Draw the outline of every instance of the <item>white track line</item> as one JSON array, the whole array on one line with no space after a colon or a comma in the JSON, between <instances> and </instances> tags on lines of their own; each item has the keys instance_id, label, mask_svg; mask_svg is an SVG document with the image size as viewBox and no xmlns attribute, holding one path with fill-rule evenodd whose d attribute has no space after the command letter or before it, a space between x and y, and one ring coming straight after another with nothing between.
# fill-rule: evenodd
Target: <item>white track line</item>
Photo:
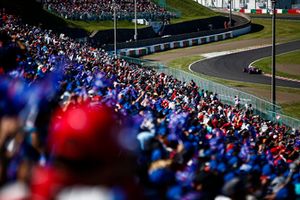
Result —
<instances>
[{"instance_id":1,"label":"white track line","mask_svg":"<svg viewBox=\"0 0 300 200\"><path fill-rule=\"evenodd\" d=\"M191 70L191 66L196 63L200 61L204 61L203 60L212 58L220 56L232 54L245 51L256 49L267 47L272 45L271 44L267 44L265 45L253 46L244 48L231 50L226 51L214 52L201 54L199 55L204 57L204 59L202 59L192 62L189 66L189 71L193 72L195 71Z\"/></svg>"}]
</instances>

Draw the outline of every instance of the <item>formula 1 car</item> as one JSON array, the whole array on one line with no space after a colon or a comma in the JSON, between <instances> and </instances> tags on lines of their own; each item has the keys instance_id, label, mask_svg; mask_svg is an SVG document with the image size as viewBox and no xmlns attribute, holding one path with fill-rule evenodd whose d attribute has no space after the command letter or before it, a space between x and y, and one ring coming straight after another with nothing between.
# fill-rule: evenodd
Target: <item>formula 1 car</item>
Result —
<instances>
[{"instance_id":1,"label":"formula 1 car","mask_svg":"<svg viewBox=\"0 0 300 200\"><path fill-rule=\"evenodd\" d=\"M248 66L250 67L245 67L243 70L243 72L251 74L262 74L262 70L254 67L252 66Z\"/></svg>"}]
</instances>

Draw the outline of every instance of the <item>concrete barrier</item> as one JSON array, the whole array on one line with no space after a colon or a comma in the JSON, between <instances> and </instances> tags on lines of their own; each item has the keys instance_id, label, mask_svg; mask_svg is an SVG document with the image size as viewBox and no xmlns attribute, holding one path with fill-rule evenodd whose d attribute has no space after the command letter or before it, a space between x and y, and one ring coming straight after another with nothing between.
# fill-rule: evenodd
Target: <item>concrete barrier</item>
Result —
<instances>
[{"instance_id":1,"label":"concrete barrier","mask_svg":"<svg viewBox=\"0 0 300 200\"><path fill-rule=\"evenodd\" d=\"M174 41L167 42L159 44L151 45L135 48L127 48L121 49L117 52L121 55L133 57L138 57L153 53L164 51L172 49L188 47L204 44L212 42L219 41L227 39L248 33L251 31L251 25L249 16L246 15L240 12L239 12L235 14L238 15L244 18L248 21L243 28L239 28L228 31L224 30L224 32L210 35L202 36L186 39ZM246 12L251 12L251 10L243 10ZM260 10L261 14L262 13L266 11Z\"/></svg>"},{"instance_id":2,"label":"concrete barrier","mask_svg":"<svg viewBox=\"0 0 300 200\"><path fill-rule=\"evenodd\" d=\"M138 57L153 53L172 49L188 47L199 45L207 43L212 42L223 40L238 36L244 34L245 34L251 31L251 24L247 27L243 28L218 34L211 35L200 37L193 38L185 40L175 41L170 42L166 43L153 45L137 48L123 49L119 50L119 54L121 55L133 57Z\"/></svg>"}]
</instances>

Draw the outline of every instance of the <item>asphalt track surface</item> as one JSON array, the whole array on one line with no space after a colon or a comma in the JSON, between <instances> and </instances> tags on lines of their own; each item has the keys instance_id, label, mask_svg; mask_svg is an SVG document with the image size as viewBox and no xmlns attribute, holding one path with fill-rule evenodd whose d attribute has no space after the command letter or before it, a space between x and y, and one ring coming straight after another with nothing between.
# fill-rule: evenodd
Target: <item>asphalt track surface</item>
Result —
<instances>
[{"instance_id":1,"label":"asphalt track surface","mask_svg":"<svg viewBox=\"0 0 300 200\"><path fill-rule=\"evenodd\" d=\"M271 77L266 76L261 74L249 74L243 72L243 68L249 66L250 63L257 60L271 55L271 46L267 47L245 51L226 55L206 59L193 63L190 67L191 70L196 72L210 76L231 80L246 82L265 84L271 84ZM276 46L276 54L279 54L295 50L300 49L300 41L291 42L277 45ZM276 86L282 86L287 87L300 88L300 82L297 82L288 80L284 80L276 78Z\"/></svg>"}]
</instances>

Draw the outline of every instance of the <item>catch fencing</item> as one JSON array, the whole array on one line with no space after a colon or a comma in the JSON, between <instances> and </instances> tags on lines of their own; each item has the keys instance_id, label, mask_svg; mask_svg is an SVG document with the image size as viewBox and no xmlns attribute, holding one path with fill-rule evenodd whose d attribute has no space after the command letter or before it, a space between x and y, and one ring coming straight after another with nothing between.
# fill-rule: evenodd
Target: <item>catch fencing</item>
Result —
<instances>
[{"instance_id":1,"label":"catch fencing","mask_svg":"<svg viewBox=\"0 0 300 200\"><path fill-rule=\"evenodd\" d=\"M221 101L230 105L234 105L235 96L239 97L241 105L245 107L245 104L251 104L254 110L254 113L260 116L266 120L277 122L281 124L285 124L293 128L300 129L300 120L284 115L282 113L281 107L270 102L255 96L247 93L215 82L207 79L198 74L190 73L180 70L168 67L160 63L130 57L124 56L119 57L129 62L141 65L142 67L154 69L156 71L160 73L164 73L168 75L172 76L179 80L184 82L188 82L192 80L198 85L200 90L203 89L212 92L217 93Z\"/></svg>"}]
</instances>

